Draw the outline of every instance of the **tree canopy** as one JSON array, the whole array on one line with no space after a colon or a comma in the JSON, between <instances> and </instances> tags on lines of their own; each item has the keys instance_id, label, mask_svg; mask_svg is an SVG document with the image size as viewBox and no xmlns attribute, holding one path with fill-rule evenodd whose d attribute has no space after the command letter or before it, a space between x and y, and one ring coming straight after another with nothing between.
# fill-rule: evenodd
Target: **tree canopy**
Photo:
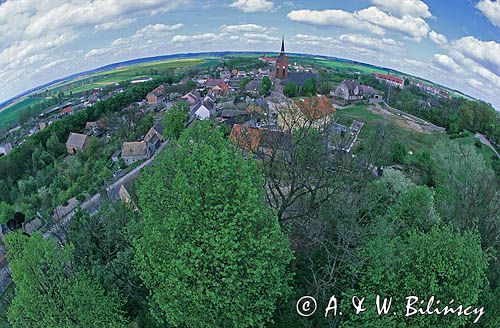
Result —
<instances>
[{"instance_id":1,"label":"tree canopy","mask_svg":"<svg viewBox=\"0 0 500 328\"><path fill-rule=\"evenodd\" d=\"M178 141L158 156L154 168L142 177L138 188L139 204L141 211L140 229L144 232L133 239L138 269L141 277L152 293L152 299L157 305L158 311L157 315L173 325L185 325L191 327L250 327L261 326L271 318L277 301L285 296L289 289L288 284L287 265L291 258L288 242L282 234L276 217L265 203L262 176L252 161L244 159L223 137L222 133L205 122L199 122L183 133Z\"/></svg>"}]
</instances>

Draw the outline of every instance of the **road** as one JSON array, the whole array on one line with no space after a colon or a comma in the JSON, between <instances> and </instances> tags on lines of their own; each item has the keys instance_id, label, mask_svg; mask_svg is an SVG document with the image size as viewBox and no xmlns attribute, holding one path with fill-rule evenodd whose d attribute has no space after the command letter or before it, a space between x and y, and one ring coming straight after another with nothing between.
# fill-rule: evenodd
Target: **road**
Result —
<instances>
[{"instance_id":1,"label":"road","mask_svg":"<svg viewBox=\"0 0 500 328\"><path fill-rule=\"evenodd\" d=\"M487 146L491 149L492 149L495 154L496 154L499 159L500 157L500 155L495 148L489 141L484 134L477 133L476 132L475 137L479 139L481 143Z\"/></svg>"}]
</instances>

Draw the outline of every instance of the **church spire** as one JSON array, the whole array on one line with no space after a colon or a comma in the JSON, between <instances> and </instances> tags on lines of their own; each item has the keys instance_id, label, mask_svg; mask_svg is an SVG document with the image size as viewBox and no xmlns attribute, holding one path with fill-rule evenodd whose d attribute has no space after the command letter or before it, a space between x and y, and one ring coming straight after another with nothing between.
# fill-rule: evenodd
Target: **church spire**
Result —
<instances>
[{"instance_id":1,"label":"church spire","mask_svg":"<svg viewBox=\"0 0 500 328\"><path fill-rule=\"evenodd\" d=\"M284 54L285 52L285 47L284 36L283 34L282 38L281 53Z\"/></svg>"}]
</instances>

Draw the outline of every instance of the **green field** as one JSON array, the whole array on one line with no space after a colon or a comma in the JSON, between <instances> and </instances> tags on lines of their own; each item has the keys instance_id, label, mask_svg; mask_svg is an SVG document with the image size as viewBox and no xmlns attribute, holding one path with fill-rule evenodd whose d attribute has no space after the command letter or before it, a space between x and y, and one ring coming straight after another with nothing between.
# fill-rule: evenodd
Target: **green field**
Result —
<instances>
[{"instance_id":1,"label":"green field","mask_svg":"<svg viewBox=\"0 0 500 328\"><path fill-rule=\"evenodd\" d=\"M14 124L17 122L19 114L22 110L28 107L41 102L44 99L40 98L26 98L6 107L0 111L0 128L3 128L9 125Z\"/></svg>"},{"instance_id":2,"label":"green field","mask_svg":"<svg viewBox=\"0 0 500 328\"><path fill-rule=\"evenodd\" d=\"M185 59L158 61L140 64L132 66L122 67L115 69L97 73L57 85L49 89L50 91L57 92L69 92L78 93L87 91L96 88L103 87L130 80L150 77L155 78L169 70L187 68L199 65L204 63L206 59L193 58L195 59Z\"/></svg>"}]
</instances>

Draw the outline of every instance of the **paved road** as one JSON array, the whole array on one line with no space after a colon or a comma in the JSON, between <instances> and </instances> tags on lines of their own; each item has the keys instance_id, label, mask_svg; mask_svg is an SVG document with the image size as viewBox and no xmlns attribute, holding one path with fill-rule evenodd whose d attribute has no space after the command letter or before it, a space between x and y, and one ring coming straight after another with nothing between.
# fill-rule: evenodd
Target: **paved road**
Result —
<instances>
[{"instance_id":1,"label":"paved road","mask_svg":"<svg viewBox=\"0 0 500 328\"><path fill-rule=\"evenodd\" d=\"M476 133L475 137L479 139L481 143L487 146L494 151L498 158L500 158L500 155L495 148L489 141L484 134Z\"/></svg>"}]
</instances>

